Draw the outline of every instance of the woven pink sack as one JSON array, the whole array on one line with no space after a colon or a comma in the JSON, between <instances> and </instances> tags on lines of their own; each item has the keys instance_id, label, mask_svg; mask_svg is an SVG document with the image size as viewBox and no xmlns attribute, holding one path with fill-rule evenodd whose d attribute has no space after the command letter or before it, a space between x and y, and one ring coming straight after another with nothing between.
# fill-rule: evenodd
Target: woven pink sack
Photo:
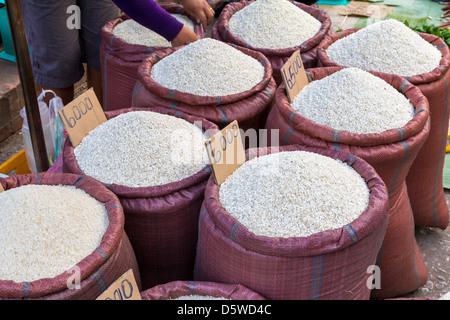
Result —
<instances>
[{"instance_id":1,"label":"woven pink sack","mask_svg":"<svg viewBox=\"0 0 450 320\"><path fill-rule=\"evenodd\" d=\"M133 90L135 84L138 76L138 69L141 62L150 54L165 47L149 47L141 45L129 44L119 38L115 37L113 31L116 26L124 21L131 19L124 14L123 16L107 23L101 30L102 40L100 50L101 67L103 82L103 107L105 111L109 111L131 107L131 102ZM163 2L158 4L169 13L180 14L190 17L179 3ZM194 23L194 31L200 40L205 34L203 27L191 19Z\"/></svg>"},{"instance_id":2,"label":"woven pink sack","mask_svg":"<svg viewBox=\"0 0 450 320\"><path fill-rule=\"evenodd\" d=\"M430 34L420 33L421 37L434 46L441 52L442 56L439 67L430 72L409 77L405 77L410 83L418 87L429 101L431 127L427 140L421 149L412 165L406 178L406 184L414 217L414 221L417 226L446 229L449 223L449 210L444 193L443 182L443 172L450 114L449 106L450 58L450 50L444 41L439 37ZM318 48L318 66L334 67L339 66L330 60L326 53L326 49L337 40L356 32L361 29L354 28L345 30L341 32L327 35Z\"/></svg>"},{"instance_id":3,"label":"woven pink sack","mask_svg":"<svg viewBox=\"0 0 450 320\"><path fill-rule=\"evenodd\" d=\"M134 252L124 228L124 213L119 200L114 194L100 183L93 179L84 175L40 173L41 174L14 175L4 179L0 178L0 183L6 191L21 186L34 184L38 185L60 185L75 186L104 204L108 212L109 225L98 247L92 253L76 264L80 269L80 288L69 289L67 283L72 283L73 272L67 272L52 278L47 278L29 282L16 283L10 280L0 280L0 299L69 300L94 300L119 278L130 269L132 269L139 289L141 288L140 273Z\"/></svg>"},{"instance_id":4,"label":"woven pink sack","mask_svg":"<svg viewBox=\"0 0 450 320\"><path fill-rule=\"evenodd\" d=\"M415 290L426 283L428 277L425 262L415 239L414 217L411 211L405 180L410 167L427 138L430 130L428 101L420 90L403 78L393 75L385 75L372 72L375 76L379 76L406 96L411 102L415 108L416 115L402 128L388 130L379 134L356 134L345 131L340 131L311 121L293 110L287 98L284 83L278 87L274 105L267 119L266 130L278 130L279 136L279 141L269 142L282 145L297 144L308 146L319 147L353 154L365 160L375 169L386 185L389 191L389 223L377 263L381 270L381 288L373 290L372 297L381 298L391 297L408 293ZM306 70L310 81L321 79L342 69L344 67L323 67Z\"/></svg>"},{"instance_id":5,"label":"woven pink sack","mask_svg":"<svg viewBox=\"0 0 450 320\"><path fill-rule=\"evenodd\" d=\"M199 219L199 235L195 268L195 280L225 283L239 283L271 300L348 299L370 299L370 289L366 282L370 275L367 271L368 267L375 264L384 237L388 219L388 196L386 186L372 167L360 158L340 152L319 148L292 145L273 148L247 149L248 159L276 152L302 150L316 153L346 162L358 172L367 183L371 193L368 207L357 219L341 228L317 233L307 237L278 238L255 235L224 209L219 200L220 186L215 183L214 179L209 180L205 193L205 197Z\"/></svg>"},{"instance_id":6,"label":"woven pink sack","mask_svg":"<svg viewBox=\"0 0 450 320\"><path fill-rule=\"evenodd\" d=\"M273 76L278 86L283 82L280 70L295 51L300 50L300 51L305 68L312 68L317 66L317 48L326 35L330 30L331 24L331 20L328 14L324 11L296 1L290 1L299 8L311 15L322 23L320 30L311 38L295 47L283 49L277 49L257 48L253 47L237 37L230 31L229 25L229 21L234 14L255 1L244 1L232 2L225 6L212 28L211 34L211 38L251 49L262 53L268 58L273 69Z\"/></svg>"},{"instance_id":7,"label":"woven pink sack","mask_svg":"<svg viewBox=\"0 0 450 320\"><path fill-rule=\"evenodd\" d=\"M167 300L174 299L185 296L193 295L208 296L216 298L221 298L233 300L266 300L261 295L239 284L231 284L197 281L174 281L168 283L159 285L152 288L148 289L141 293L142 300Z\"/></svg>"},{"instance_id":8,"label":"woven pink sack","mask_svg":"<svg viewBox=\"0 0 450 320\"><path fill-rule=\"evenodd\" d=\"M129 237L135 253L141 273L142 288L145 290L156 285L180 279L191 280L193 276L193 268L197 239L197 223L207 181L211 172L210 166L208 165L197 173L180 181L159 186L135 188L113 184L106 185L119 199L123 208L125 216L125 229ZM203 119L174 110L157 107L143 108L129 108L105 112L106 117L110 119L127 112L138 111L151 111L176 116L192 123L202 123L202 129L211 133L219 131L217 126ZM83 174L77 163L74 153L74 149L69 139L67 139L63 151L63 172Z\"/></svg>"}]
</instances>

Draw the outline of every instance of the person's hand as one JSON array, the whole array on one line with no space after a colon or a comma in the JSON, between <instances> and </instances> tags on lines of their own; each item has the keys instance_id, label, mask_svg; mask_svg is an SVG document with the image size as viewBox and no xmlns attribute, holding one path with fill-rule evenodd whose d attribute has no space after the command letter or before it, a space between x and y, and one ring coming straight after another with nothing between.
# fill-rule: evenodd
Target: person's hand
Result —
<instances>
[{"instance_id":1,"label":"person's hand","mask_svg":"<svg viewBox=\"0 0 450 320\"><path fill-rule=\"evenodd\" d=\"M184 45L188 43L194 42L198 40L198 36L191 30L186 26L183 26L183 27L176 37L171 41L172 46L175 47Z\"/></svg>"},{"instance_id":2,"label":"person's hand","mask_svg":"<svg viewBox=\"0 0 450 320\"><path fill-rule=\"evenodd\" d=\"M208 25L213 21L215 12L211 7L206 0L181 0L182 5L184 9L192 18L196 20L196 22L202 24L205 31Z\"/></svg>"}]
</instances>

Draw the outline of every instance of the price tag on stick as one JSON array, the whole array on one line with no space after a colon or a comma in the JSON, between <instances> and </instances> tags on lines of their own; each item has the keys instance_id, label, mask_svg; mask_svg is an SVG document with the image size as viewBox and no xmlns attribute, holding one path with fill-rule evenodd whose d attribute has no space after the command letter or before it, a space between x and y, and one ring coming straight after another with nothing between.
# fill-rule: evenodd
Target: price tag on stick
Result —
<instances>
[{"instance_id":1,"label":"price tag on stick","mask_svg":"<svg viewBox=\"0 0 450 320\"><path fill-rule=\"evenodd\" d=\"M141 300L140 292L135 279L134 274L132 269L130 269L118 279L107 289L95 300Z\"/></svg>"},{"instance_id":2,"label":"price tag on stick","mask_svg":"<svg viewBox=\"0 0 450 320\"><path fill-rule=\"evenodd\" d=\"M235 120L221 131L210 138L205 144L210 161L212 165L214 178L217 184L219 185L243 163L245 162L245 152L239 127L237 121Z\"/></svg>"},{"instance_id":3,"label":"price tag on stick","mask_svg":"<svg viewBox=\"0 0 450 320\"><path fill-rule=\"evenodd\" d=\"M288 99L291 104L293 100L297 95L309 82L302 61L300 50L297 50L288 60L283 66L280 71L285 85Z\"/></svg>"},{"instance_id":4,"label":"price tag on stick","mask_svg":"<svg viewBox=\"0 0 450 320\"><path fill-rule=\"evenodd\" d=\"M90 131L107 120L103 110L92 88L91 88L60 110L59 115L73 145L75 148Z\"/></svg>"}]
</instances>

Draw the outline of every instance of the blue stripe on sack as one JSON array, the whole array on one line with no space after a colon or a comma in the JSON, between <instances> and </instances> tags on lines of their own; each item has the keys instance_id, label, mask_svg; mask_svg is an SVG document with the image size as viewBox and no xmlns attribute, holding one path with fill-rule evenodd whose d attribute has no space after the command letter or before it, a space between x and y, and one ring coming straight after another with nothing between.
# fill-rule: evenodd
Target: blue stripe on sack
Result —
<instances>
[{"instance_id":1,"label":"blue stripe on sack","mask_svg":"<svg viewBox=\"0 0 450 320\"><path fill-rule=\"evenodd\" d=\"M108 259L108 255L102 250L99 248L95 249L94 251L98 253L106 260Z\"/></svg>"},{"instance_id":2,"label":"blue stripe on sack","mask_svg":"<svg viewBox=\"0 0 450 320\"><path fill-rule=\"evenodd\" d=\"M425 111L429 114L429 110L425 108L421 108L417 110L416 109L415 115L419 114L420 112Z\"/></svg>"},{"instance_id":3,"label":"blue stripe on sack","mask_svg":"<svg viewBox=\"0 0 450 320\"><path fill-rule=\"evenodd\" d=\"M39 186L40 182L40 175L38 174L35 175L36 179L36 184L38 184Z\"/></svg>"},{"instance_id":4,"label":"blue stripe on sack","mask_svg":"<svg viewBox=\"0 0 450 320\"><path fill-rule=\"evenodd\" d=\"M353 165L357 158L355 155L349 155L346 161L349 166L353 166Z\"/></svg>"},{"instance_id":5,"label":"blue stripe on sack","mask_svg":"<svg viewBox=\"0 0 450 320\"><path fill-rule=\"evenodd\" d=\"M234 240L239 229L241 225L240 223L236 221L233 225L230 231L230 233L229 238L234 241Z\"/></svg>"},{"instance_id":6,"label":"blue stripe on sack","mask_svg":"<svg viewBox=\"0 0 450 320\"><path fill-rule=\"evenodd\" d=\"M174 101L171 105L170 108L172 109L176 109L179 103L178 101Z\"/></svg>"},{"instance_id":7,"label":"blue stripe on sack","mask_svg":"<svg viewBox=\"0 0 450 320\"><path fill-rule=\"evenodd\" d=\"M338 132L337 130L333 130L331 140L333 142L337 142L338 140L336 137Z\"/></svg>"},{"instance_id":8,"label":"blue stripe on sack","mask_svg":"<svg viewBox=\"0 0 450 320\"><path fill-rule=\"evenodd\" d=\"M446 43L441 44L438 48L437 46L437 49L445 48L443 47L447 46Z\"/></svg>"},{"instance_id":9,"label":"blue stripe on sack","mask_svg":"<svg viewBox=\"0 0 450 320\"><path fill-rule=\"evenodd\" d=\"M174 95L176 91L176 90L171 89L168 94L168 99L172 100L174 99Z\"/></svg>"},{"instance_id":10,"label":"blue stripe on sack","mask_svg":"<svg viewBox=\"0 0 450 320\"><path fill-rule=\"evenodd\" d=\"M73 185L73 186L77 187L80 182L85 178L85 175L83 175L79 177L78 178L76 181Z\"/></svg>"},{"instance_id":11,"label":"blue stripe on sack","mask_svg":"<svg viewBox=\"0 0 450 320\"><path fill-rule=\"evenodd\" d=\"M131 105L133 108L134 104L134 99L136 94L143 86L142 82L138 87L135 88L132 95L132 100Z\"/></svg>"},{"instance_id":12,"label":"blue stripe on sack","mask_svg":"<svg viewBox=\"0 0 450 320\"><path fill-rule=\"evenodd\" d=\"M175 117L179 118L184 114L182 113L184 112L180 111L177 110L174 115Z\"/></svg>"},{"instance_id":13,"label":"blue stripe on sack","mask_svg":"<svg viewBox=\"0 0 450 320\"><path fill-rule=\"evenodd\" d=\"M405 132L404 128L399 128L398 130L397 128L399 135L399 139L402 140L403 140L405 136Z\"/></svg>"},{"instance_id":14,"label":"blue stripe on sack","mask_svg":"<svg viewBox=\"0 0 450 320\"><path fill-rule=\"evenodd\" d=\"M340 151L340 144L339 143L335 143L333 147L334 150L336 151Z\"/></svg>"},{"instance_id":15,"label":"blue stripe on sack","mask_svg":"<svg viewBox=\"0 0 450 320\"><path fill-rule=\"evenodd\" d=\"M314 262L313 275L311 291L311 298L312 300L316 299L316 300L320 299L321 288L322 282L323 273L324 261L324 255L314 256Z\"/></svg>"},{"instance_id":16,"label":"blue stripe on sack","mask_svg":"<svg viewBox=\"0 0 450 320\"><path fill-rule=\"evenodd\" d=\"M356 232L353 227L349 224L348 224L343 227L350 239L352 243L354 243L359 240L358 236Z\"/></svg>"},{"instance_id":17,"label":"blue stripe on sack","mask_svg":"<svg viewBox=\"0 0 450 320\"><path fill-rule=\"evenodd\" d=\"M273 94L266 88L262 91L265 92L269 95L269 96L272 100Z\"/></svg>"},{"instance_id":18,"label":"blue stripe on sack","mask_svg":"<svg viewBox=\"0 0 450 320\"><path fill-rule=\"evenodd\" d=\"M400 171L409 155L410 151L410 149L408 143L404 141L400 141L402 142L399 142L401 146L403 146L405 150L405 154L401 162L394 175L393 181L392 182L389 188L388 193L390 195L395 185Z\"/></svg>"},{"instance_id":19,"label":"blue stripe on sack","mask_svg":"<svg viewBox=\"0 0 450 320\"><path fill-rule=\"evenodd\" d=\"M187 281L187 287L188 287L191 294L191 295L195 295L196 293L196 282L194 281Z\"/></svg>"},{"instance_id":20,"label":"blue stripe on sack","mask_svg":"<svg viewBox=\"0 0 450 320\"><path fill-rule=\"evenodd\" d=\"M446 149L446 144L448 132L446 132L445 127L448 123L447 124L443 121L441 132L440 148L438 162L436 167L436 171L434 184L433 189L433 197L432 216L433 226L435 226L437 221L436 202L436 197L437 183L439 179L439 170L441 166L441 162L442 156ZM443 78L443 81L445 85L445 108L444 115L443 119L447 119L448 115L448 85L447 81Z\"/></svg>"},{"instance_id":21,"label":"blue stripe on sack","mask_svg":"<svg viewBox=\"0 0 450 320\"><path fill-rule=\"evenodd\" d=\"M221 113L222 118L221 123L222 121L222 125L226 125L228 122L228 120L226 114L221 105L221 98L219 95L216 100L217 107L218 107Z\"/></svg>"},{"instance_id":22,"label":"blue stripe on sack","mask_svg":"<svg viewBox=\"0 0 450 320\"><path fill-rule=\"evenodd\" d=\"M113 49L114 36L112 36L110 42L110 47L107 52L105 56L104 65L104 89L104 110L108 112L107 108L108 102L107 104L108 91L108 87L107 82L108 84L107 78L108 80L108 75L107 64L109 56Z\"/></svg>"},{"instance_id":23,"label":"blue stripe on sack","mask_svg":"<svg viewBox=\"0 0 450 320\"><path fill-rule=\"evenodd\" d=\"M291 127L288 132L286 134L284 138L283 137L282 145L286 145L288 142L291 135L294 131L293 127L292 129Z\"/></svg>"},{"instance_id":24,"label":"blue stripe on sack","mask_svg":"<svg viewBox=\"0 0 450 320\"><path fill-rule=\"evenodd\" d=\"M107 213L108 212L114 208L119 208L123 210L123 207L119 205L115 205L111 206L111 207L107 209Z\"/></svg>"},{"instance_id":25,"label":"blue stripe on sack","mask_svg":"<svg viewBox=\"0 0 450 320\"><path fill-rule=\"evenodd\" d=\"M399 88L402 93L403 93L406 88L407 88L410 83L406 80L407 79L403 80Z\"/></svg>"},{"instance_id":26,"label":"blue stripe on sack","mask_svg":"<svg viewBox=\"0 0 450 320\"><path fill-rule=\"evenodd\" d=\"M91 275L91 277L96 281L97 287L98 285L99 290L101 293L105 291L108 287L104 278L103 277L102 273L98 270Z\"/></svg>"},{"instance_id":27,"label":"blue stripe on sack","mask_svg":"<svg viewBox=\"0 0 450 320\"><path fill-rule=\"evenodd\" d=\"M158 62L160 61L160 57L155 53L150 54L153 56L151 57L154 57L157 63Z\"/></svg>"},{"instance_id":28,"label":"blue stripe on sack","mask_svg":"<svg viewBox=\"0 0 450 320\"><path fill-rule=\"evenodd\" d=\"M293 110L289 115L288 120L289 118L289 124L292 129L293 126L293 119L296 114L295 110L294 112Z\"/></svg>"},{"instance_id":29,"label":"blue stripe on sack","mask_svg":"<svg viewBox=\"0 0 450 320\"><path fill-rule=\"evenodd\" d=\"M25 297L29 295L31 290L30 291L30 287L29 282L23 282L21 283L22 285L22 295Z\"/></svg>"}]
</instances>

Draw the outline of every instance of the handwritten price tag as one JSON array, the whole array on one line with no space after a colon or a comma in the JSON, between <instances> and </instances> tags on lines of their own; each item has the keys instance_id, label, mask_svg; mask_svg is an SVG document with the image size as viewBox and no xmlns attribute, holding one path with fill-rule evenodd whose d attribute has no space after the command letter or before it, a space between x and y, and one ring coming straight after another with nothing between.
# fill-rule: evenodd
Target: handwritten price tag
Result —
<instances>
[{"instance_id":1,"label":"handwritten price tag","mask_svg":"<svg viewBox=\"0 0 450 320\"><path fill-rule=\"evenodd\" d=\"M281 70L282 77L286 88L288 98L291 103L300 91L309 83L302 61L300 50L297 50L282 67Z\"/></svg>"},{"instance_id":2,"label":"handwritten price tag","mask_svg":"<svg viewBox=\"0 0 450 320\"><path fill-rule=\"evenodd\" d=\"M90 89L67 105L59 111L59 115L72 143L73 147L76 147L88 133L99 125L107 120L103 110L92 88Z\"/></svg>"},{"instance_id":3,"label":"handwritten price tag","mask_svg":"<svg viewBox=\"0 0 450 320\"><path fill-rule=\"evenodd\" d=\"M106 290L95 300L141 300L141 296L132 269L130 269L118 279Z\"/></svg>"},{"instance_id":4,"label":"handwritten price tag","mask_svg":"<svg viewBox=\"0 0 450 320\"><path fill-rule=\"evenodd\" d=\"M205 144L210 161L212 165L214 178L217 184L219 185L243 163L245 162L245 153L239 127L237 121L235 120L221 131L210 138Z\"/></svg>"}]
</instances>

